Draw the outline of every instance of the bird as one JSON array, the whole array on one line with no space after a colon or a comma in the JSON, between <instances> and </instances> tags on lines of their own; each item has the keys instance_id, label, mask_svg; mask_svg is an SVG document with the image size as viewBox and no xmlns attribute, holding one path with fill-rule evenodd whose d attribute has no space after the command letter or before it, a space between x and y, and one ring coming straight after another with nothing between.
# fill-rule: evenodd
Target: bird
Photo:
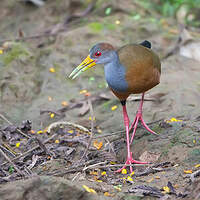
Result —
<instances>
[{"instance_id":1,"label":"bird","mask_svg":"<svg viewBox=\"0 0 200 200\"><path fill-rule=\"evenodd\" d=\"M151 89L160 83L161 69L161 63L159 57L151 48L151 43L146 40L138 44L127 44L118 49L114 48L113 45L104 42L98 43L89 50L89 54L83 62L79 66L75 68L69 76L69 78L73 79L80 75L81 73L98 64L104 64L104 72L105 78L110 89L113 93L120 101L122 106L124 123L126 132L127 158L125 163L123 167L117 170L116 172L120 172L124 169L129 165L131 174L133 171L132 164L148 164L148 162L144 162L133 159L133 156L130 147L133 141L139 120L143 126L146 130L152 134L159 135L150 129L144 121L142 114L142 110L143 106L145 92ZM136 116L133 122L130 127L130 122L127 111L126 104L127 98L132 94L141 94L142 94L138 110L137 111ZM132 129L133 131L132 136L128 135Z\"/></svg>"}]
</instances>

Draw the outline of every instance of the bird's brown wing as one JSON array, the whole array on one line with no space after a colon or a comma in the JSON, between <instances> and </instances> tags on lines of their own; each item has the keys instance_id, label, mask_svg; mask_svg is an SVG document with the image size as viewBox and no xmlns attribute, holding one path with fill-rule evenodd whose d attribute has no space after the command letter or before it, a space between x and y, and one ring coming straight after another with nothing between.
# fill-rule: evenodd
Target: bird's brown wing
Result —
<instances>
[{"instance_id":1,"label":"bird's brown wing","mask_svg":"<svg viewBox=\"0 0 200 200\"><path fill-rule=\"evenodd\" d=\"M141 93L145 92L150 89L159 84L160 80L161 66L159 58L152 50L145 47L141 45L133 44L129 45L127 45L119 49L118 52L120 63L125 67L126 71L126 80L128 84L128 91L127 91L129 94L134 93Z\"/></svg>"}]
</instances>

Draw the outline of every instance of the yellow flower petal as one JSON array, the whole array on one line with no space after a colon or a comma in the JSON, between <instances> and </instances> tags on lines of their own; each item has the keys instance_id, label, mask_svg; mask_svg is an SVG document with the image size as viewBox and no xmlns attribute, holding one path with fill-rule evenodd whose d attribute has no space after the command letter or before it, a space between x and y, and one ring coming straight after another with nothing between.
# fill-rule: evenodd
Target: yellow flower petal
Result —
<instances>
[{"instance_id":1,"label":"yellow flower petal","mask_svg":"<svg viewBox=\"0 0 200 200\"><path fill-rule=\"evenodd\" d=\"M176 122L182 122L184 120L179 120L173 117L169 120L166 120L167 123Z\"/></svg>"},{"instance_id":2,"label":"yellow flower petal","mask_svg":"<svg viewBox=\"0 0 200 200\"><path fill-rule=\"evenodd\" d=\"M95 190L91 188L87 187L89 186L83 185L82 186L87 192L97 194Z\"/></svg>"},{"instance_id":3,"label":"yellow flower petal","mask_svg":"<svg viewBox=\"0 0 200 200\"><path fill-rule=\"evenodd\" d=\"M106 175L106 171L104 171L100 173L102 174L100 175L105 176Z\"/></svg>"},{"instance_id":4,"label":"yellow flower petal","mask_svg":"<svg viewBox=\"0 0 200 200\"><path fill-rule=\"evenodd\" d=\"M17 143L16 144L17 149L20 145L20 142L19 142Z\"/></svg>"},{"instance_id":5,"label":"yellow flower petal","mask_svg":"<svg viewBox=\"0 0 200 200\"><path fill-rule=\"evenodd\" d=\"M90 122L92 119L91 115L89 118ZM94 122L96 119L94 115L93 120Z\"/></svg>"},{"instance_id":6,"label":"yellow flower petal","mask_svg":"<svg viewBox=\"0 0 200 200\"><path fill-rule=\"evenodd\" d=\"M82 90L78 93L83 94L84 94L88 92L87 90Z\"/></svg>"},{"instance_id":7,"label":"yellow flower petal","mask_svg":"<svg viewBox=\"0 0 200 200\"><path fill-rule=\"evenodd\" d=\"M133 176L135 174L134 170L130 175L131 176Z\"/></svg>"},{"instance_id":8,"label":"yellow flower petal","mask_svg":"<svg viewBox=\"0 0 200 200\"><path fill-rule=\"evenodd\" d=\"M110 192L105 192L104 195L105 196L109 197L113 197L115 195L113 194L108 193Z\"/></svg>"},{"instance_id":9,"label":"yellow flower petal","mask_svg":"<svg viewBox=\"0 0 200 200\"><path fill-rule=\"evenodd\" d=\"M70 134L74 133L74 130L69 130L68 133L70 133Z\"/></svg>"},{"instance_id":10,"label":"yellow flower petal","mask_svg":"<svg viewBox=\"0 0 200 200\"><path fill-rule=\"evenodd\" d=\"M195 165L195 168L199 168L200 166L200 164Z\"/></svg>"},{"instance_id":11,"label":"yellow flower petal","mask_svg":"<svg viewBox=\"0 0 200 200\"><path fill-rule=\"evenodd\" d=\"M111 109L112 111L116 110L118 106L116 105L112 106Z\"/></svg>"},{"instance_id":12,"label":"yellow flower petal","mask_svg":"<svg viewBox=\"0 0 200 200\"><path fill-rule=\"evenodd\" d=\"M90 171L90 175L98 175L98 172L96 171Z\"/></svg>"},{"instance_id":13,"label":"yellow flower petal","mask_svg":"<svg viewBox=\"0 0 200 200\"><path fill-rule=\"evenodd\" d=\"M163 187L164 193L170 193L170 188L168 186L165 186Z\"/></svg>"},{"instance_id":14,"label":"yellow flower petal","mask_svg":"<svg viewBox=\"0 0 200 200\"><path fill-rule=\"evenodd\" d=\"M55 140L55 143L58 144L59 142L59 140Z\"/></svg>"},{"instance_id":15,"label":"yellow flower petal","mask_svg":"<svg viewBox=\"0 0 200 200\"><path fill-rule=\"evenodd\" d=\"M55 68L51 67L50 69L49 67L49 72L54 73L55 73Z\"/></svg>"},{"instance_id":16,"label":"yellow flower petal","mask_svg":"<svg viewBox=\"0 0 200 200\"><path fill-rule=\"evenodd\" d=\"M3 54L3 50L1 48L0 50L0 54Z\"/></svg>"},{"instance_id":17,"label":"yellow flower petal","mask_svg":"<svg viewBox=\"0 0 200 200\"><path fill-rule=\"evenodd\" d=\"M127 170L126 169L122 169L121 173L125 175L126 173L127 175Z\"/></svg>"},{"instance_id":18,"label":"yellow flower petal","mask_svg":"<svg viewBox=\"0 0 200 200\"><path fill-rule=\"evenodd\" d=\"M129 175L127 178L127 181L132 182L133 182L133 180Z\"/></svg>"},{"instance_id":19,"label":"yellow flower petal","mask_svg":"<svg viewBox=\"0 0 200 200\"><path fill-rule=\"evenodd\" d=\"M184 170L184 173L189 174L193 173L192 172L192 170Z\"/></svg>"},{"instance_id":20,"label":"yellow flower petal","mask_svg":"<svg viewBox=\"0 0 200 200\"><path fill-rule=\"evenodd\" d=\"M48 127L46 127L43 131L43 133L47 133L48 129Z\"/></svg>"},{"instance_id":21,"label":"yellow flower petal","mask_svg":"<svg viewBox=\"0 0 200 200\"><path fill-rule=\"evenodd\" d=\"M53 113L51 113L50 116L52 118L54 118L55 114Z\"/></svg>"},{"instance_id":22,"label":"yellow flower petal","mask_svg":"<svg viewBox=\"0 0 200 200\"><path fill-rule=\"evenodd\" d=\"M36 134L39 134L44 133L42 132L44 131L40 130L36 132L38 133Z\"/></svg>"}]
</instances>

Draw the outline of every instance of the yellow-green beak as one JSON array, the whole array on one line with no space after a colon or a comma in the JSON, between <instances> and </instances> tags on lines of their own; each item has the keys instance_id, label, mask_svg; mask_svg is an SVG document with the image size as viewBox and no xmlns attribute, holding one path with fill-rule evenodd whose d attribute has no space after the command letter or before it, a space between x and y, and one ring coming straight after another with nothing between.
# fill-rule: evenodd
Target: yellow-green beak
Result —
<instances>
[{"instance_id":1,"label":"yellow-green beak","mask_svg":"<svg viewBox=\"0 0 200 200\"><path fill-rule=\"evenodd\" d=\"M90 58L90 55L88 55L86 59L77 67L75 68L69 76L69 78L70 78L74 79L78 76L83 72L97 64L95 62L95 61Z\"/></svg>"}]
</instances>

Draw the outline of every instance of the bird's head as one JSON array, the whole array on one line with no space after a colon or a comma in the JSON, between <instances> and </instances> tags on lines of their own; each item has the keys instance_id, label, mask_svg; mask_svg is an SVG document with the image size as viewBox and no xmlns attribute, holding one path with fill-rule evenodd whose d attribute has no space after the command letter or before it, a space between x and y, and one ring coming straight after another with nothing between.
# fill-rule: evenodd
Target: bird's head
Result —
<instances>
[{"instance_id":1,"label":"bird's head","mask_svg":"<svg viewBox=\"0 0 200 200\"><path fill-rule=\"evenodd\" d=\"M94 66L97 64L105 64L111 62L115 59L116 55L116 53L113 46L107 43L99 43L95 45L90 49L89 54L85 60L77 67L75 68L69 76L69 77L73 79L80 75L81 73Z\"/></svg>"}]
</instances>

